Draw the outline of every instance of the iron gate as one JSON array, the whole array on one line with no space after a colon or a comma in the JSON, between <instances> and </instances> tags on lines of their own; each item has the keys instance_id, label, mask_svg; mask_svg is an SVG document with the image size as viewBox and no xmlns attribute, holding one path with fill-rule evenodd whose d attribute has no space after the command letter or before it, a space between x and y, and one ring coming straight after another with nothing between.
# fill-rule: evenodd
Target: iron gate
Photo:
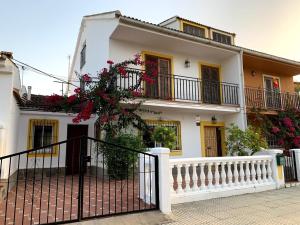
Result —
<instances>
[{"instance_id":1,"label":"iron gate","mask_svg":"<svg viewBox=\"0 0 300 225\"><path fill-rule=\"evenodd\" d=\"M285 182L292 182L297 181L297 172L296 168L295 153L294 151L285 151L283 152L285 160L284 170Z\"/></svg>"},{"instance_id":2,"label":"iron gate","mask_svg":"<svg viewBox=\"0 0 300 225\"><path fill-rule=\"evenodd\" d=\"M0 158L0 224L28 225L35 224L54 224L72 222L93 218L118 214L159 209L158 186L158 157L153 155L87 137L79 137L43 147L5 156ZM67 155L67 149L74 153L79 148L79 157L75 154ZM72 168L65 168L67 160L72 162ZM79 166L79 172L75 168Z\"/></svg>"}]
</instances>

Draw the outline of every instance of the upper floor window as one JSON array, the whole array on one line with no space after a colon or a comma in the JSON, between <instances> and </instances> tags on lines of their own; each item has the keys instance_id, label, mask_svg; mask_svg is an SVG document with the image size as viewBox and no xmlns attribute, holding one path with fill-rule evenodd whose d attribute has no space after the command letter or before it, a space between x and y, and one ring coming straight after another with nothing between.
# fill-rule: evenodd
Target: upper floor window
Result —
<instances>
[{"instance_id":1,"label":"upper floor window","mask_svg":"<svg viewBox=\"0 0 300 225\"><path fill-rule=\"evenodd\" d=\"M183 23L183 31L186 33L196 36L201 37L205 37L205 29L201 27L195 26L189 24Z\"/></svg>"},{"instance_id":2,"label":"upper floor window","mask_svg":"<svg viewBox=\"0 0 300 225\"><path fill-rule=\"evenodd\" d=\"M86 43L84 43L83 47L80 54L80 68L81 68L85 65L86 61Z\"/></svg>"},{"instance_id":3,"label":"upper floor window","mask_svg":"<svg viewBox=\"0 0 300 225\"><path fill-rule=\"evenodd\" d=\"M211 33L213 34L213 40L221 43L228 44L232 44L232 37L230 35L226 35L221 33L215 32Z\"/></svg>"}]
</instances>

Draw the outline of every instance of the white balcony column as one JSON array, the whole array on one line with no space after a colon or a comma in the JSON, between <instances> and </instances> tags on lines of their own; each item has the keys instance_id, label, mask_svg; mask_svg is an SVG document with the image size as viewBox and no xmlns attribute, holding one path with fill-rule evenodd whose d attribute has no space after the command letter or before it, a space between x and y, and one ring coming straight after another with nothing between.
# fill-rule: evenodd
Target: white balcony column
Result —
<instances>
[{"instance_id":1,"label":"white balcony column","mask_svg":"<svg viewBox=\"0 0 300 225\"><path fill-rule=\"evenodd\" d=\"M215 175L214 173L215 181L215 187L218 188L220 187L220 179L219 168L219 164L221 163L217 162L213 165L215 165Z\"/></svg>"},{"instance_id":2,"label":"white balcony column","mask_svg":"<svg viewBox=\"0 0 300 225\"><path fill-rule=\"evenodd\" d=\"M154 148L152 149L151 150L151 154L159 156L158 157L158 170L159 178L158 176L159 184L159 207L162 213L169 214L171 213L171 197L170 178L172 175L170 168L169 161L169 156L170 150L167 148Z\"/></svg>"},{"instance_id":3,"label":"white balcony column","mask_svg":"<svg viewBox=\"0 0 300 225\"><path fill-rule=\"evenodd\" d=\"M248 186L251 182L250 177L251 173L250 175L250 168L249 170L250 165L251 165L249 161L247 161L245 162L246 170L246 183Z\"/></svg>"},{"instance_id":4,"label":"white balcony column","mask_svg":"<svg viewBox=\"0 0 300 225\"><path fill-rule=\"evenodd\" d=\"M239 166L240 164L240 175L239 173L240 177L240 185L244 185L245 183L245 175L243 165L244 165L244 161L240 161Z\"/></svg>"},{"instance_id":5,"label":"white balcony column","mask_svg":"<svg viewBox=\"0 0 300 225\"><path fill-rule=\"evenodd\" d=\"M186 192L190 192L191 191L190 184L191 179L190 176L189 170L190 164L186 163L188 164L184 164L185 172L185 190Z\"/></svg>"},{"instance_id":6,"label":"white balcony column","mask_svg":"<svg viewBox=\"0 0 300 225\"><path fill-rule=\"evenodd\" d=\"M221 181L222 187L226 187L227 185L226 176L225 165L226 163L225 162L221 162Z\"/></svg>"},{"instance_id":7,"label":"white balcony column","mask_svg":"<svg viewBox=\"0 0 300 225\"><path fill-rule=\"evenodd\" d=\"M200 166L200 170L201 168L200 173L200 183L201 181L200 186L200 188L201 190L206 189L205 178L206 178L205 176L204 169L205 163L201 163Z\"/></svg>"}]
</instances>

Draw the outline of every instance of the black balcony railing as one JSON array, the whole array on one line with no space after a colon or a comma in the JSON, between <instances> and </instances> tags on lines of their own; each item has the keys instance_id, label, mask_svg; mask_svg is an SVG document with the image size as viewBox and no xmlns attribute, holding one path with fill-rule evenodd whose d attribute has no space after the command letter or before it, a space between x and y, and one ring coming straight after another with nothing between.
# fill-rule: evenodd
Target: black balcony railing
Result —
<instances>
[{"instance_id":1,"label":"black balcony railing","mask_svg":"<svg viewBox=\"0 0 300 225\"><path fill-rule=\"evenodd\" d=\"M150 84L146 82L141 82L141 96L146 98L159 99L173 101L178 101L200 103L207 104L230 105L236 106L239 105L239 86L236 84L224 82L215 82L206 80L202 80L195 78L184 76L166 74L159 74L153 78L153 82ZM128 77L121 77L117 82L117 86L121 89L125 89L132 87L137 84L140 80L140 73L135 70L128 70Z\"/></svg>"},{"instance_id":2,"label":"black balcony railing","mask_svg":"<svg viewBox=\"0 0 300 225\"><path fill-rule=\"evenodd\" d=\"M300 107L300 97L298 93L278 92L273 90L259 89L261 88L246 87L245 92L246 106L250 108L257 108L271 110L282 110L288 108L295 108L299 109Z\"/></svg>"}]
</instances>

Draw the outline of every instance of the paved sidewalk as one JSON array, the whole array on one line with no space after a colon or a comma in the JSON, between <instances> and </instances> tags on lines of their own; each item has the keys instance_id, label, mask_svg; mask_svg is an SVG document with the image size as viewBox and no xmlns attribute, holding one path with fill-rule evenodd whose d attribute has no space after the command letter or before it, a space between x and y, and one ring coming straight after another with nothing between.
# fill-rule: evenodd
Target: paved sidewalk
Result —
<instances>
[{"instance_id":1,"label":"paved sidewalk","mask_svg":"<svg viewBox=\"0 0 300 225\"><path fill-rule=\"evenodd\" d=\"M190 203L179 204L172 207L173 215L170 217L176 222L168 223L168 225L195 225L199 224L216 225L248 225L253 224L276 225L300 225L300 186L277 190L244 195L225 198L202 201Z\"/></svg>"}]
</instances>

